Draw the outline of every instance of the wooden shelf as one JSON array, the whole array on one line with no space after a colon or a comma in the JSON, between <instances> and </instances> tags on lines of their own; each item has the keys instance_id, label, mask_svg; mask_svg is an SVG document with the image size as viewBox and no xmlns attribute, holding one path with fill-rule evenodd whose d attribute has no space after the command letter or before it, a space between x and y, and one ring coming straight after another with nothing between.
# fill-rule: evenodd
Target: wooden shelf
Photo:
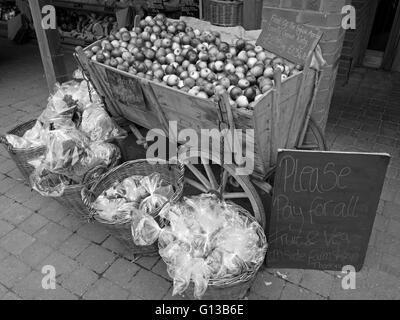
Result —
<instances>
[{"instance_id":1,"label":"wooden shelf","mask_svg":"<svg viewBox=\"0 0 400 320\"><path fill-rule=\"evenodd\" d=\"M72 1L52 0L52 4L56 7L67 9L71 9L81 11L100 13L107 14L113 14L117 8L118 7L108 7L104 5L91 4L87 4L79 2Z\"/></svg>"}]
</instances>

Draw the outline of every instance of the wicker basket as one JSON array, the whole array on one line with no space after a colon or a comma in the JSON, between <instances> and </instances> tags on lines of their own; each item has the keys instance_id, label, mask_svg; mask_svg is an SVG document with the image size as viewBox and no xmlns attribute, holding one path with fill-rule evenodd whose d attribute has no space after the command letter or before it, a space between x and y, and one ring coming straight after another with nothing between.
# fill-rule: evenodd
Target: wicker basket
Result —
<instances>
[{"instance_id":1,"label":"wicker basket","mask_svg":"<svg viewBox=\"0 0 400 320\"><path fill-rule=\"evenodd\" d=\"M69 185L65 187L61 196L50 196L56 201L65 207L79 219L89 221L91 218L90 212L87 207L82 200L81 191L85 186L89 186L91 185L110 169L115 167L120 163L121 157L119 153L113 160L111 164L107 167L103 165L98 166L93 168L85 174L82 184ZM51 190L43 190L43 193L39 192L44 196L49 196L45 194ZM59 181L54 181L55 186Z\"/></svg>"},{"instance_id":2,"label":"wicker basket","mask_svg":"<svg viewBox=\"0 0 400 320\"><path fill-rule=\"evenodd\" d=\"M16 164L21 173L27 182L29 183L29 177L35 168L27 162L31 160L39 157L44 154L46 150L46 146L41 146L21 149L15 148L10 144L8 142L4 135L0 139L0 143L4 144L10 156ZM16 127L6 134L12 134L21 137L25 134L25 132L33 128L37 120L33 119Z\"/></svg>"},{"instance_id":3,"label":"wicker basket","mask_svg":"<svg viewBox=\"0 0 400 320\"><path fill-rule=\"evenodd\" d=\"M261 261L256 265L250 267L241 274L234 277L228 277L220 279L210 279L205 293L201 299L204 300L239 300L245 297L252 285L259 269L262 265L263 261ZM239 213L246 216L250 222L256 222L256 219L246 210L240 206L232 202L226 202L231 206L235 208ZM193 294L194 290L194 285L192 281L182 296L187 299L193 300L195 299ZM259 245L267 245L267 240L263 229L260 225L257 229L257 233L259 237ZM265 250L264 257L266 252Z\"/></svg>"},{"instance_id":4,"label":"wicker basket","mask_svg":"<svg viewBox=\"0 0 400 320\"><path fill-rule=\"evenodd\" d=\"M233 1L213 0L209 0L210 22L215 25L229 27L237 26L242 24L243 16L243 1Z\"/></svg>"},{"instance_id":5,"label":"wicker basket","mask_svg":"<svg viewBox=\"0 0 400 320\"><path fill-rule=\"evenodd\" d=\"M95 214L92 204L102 192L110 188L116 181L121 182L126 178L136 175L147 176L155 172L160 174L161 178L171 184L175 187L175 191L170 200L171 203L179 200L183 190L184 168L183 164L175 165L170 165L166 163L151 163L147 160L135 160L126 162L119 166L111 170L101 177L90 189L86 188L82 189L82 198L95 220L105 226L111 234L129 249L132 254L149 256L158 254L158 246L155 244L148 246L138 246L134 244L132 236L131 225L131 219L127 219L123 221L110 222L101 218ZM150 213L161 226L162 224L157 215L161 209L160 208Z\"/></svg>"}]
</instances>

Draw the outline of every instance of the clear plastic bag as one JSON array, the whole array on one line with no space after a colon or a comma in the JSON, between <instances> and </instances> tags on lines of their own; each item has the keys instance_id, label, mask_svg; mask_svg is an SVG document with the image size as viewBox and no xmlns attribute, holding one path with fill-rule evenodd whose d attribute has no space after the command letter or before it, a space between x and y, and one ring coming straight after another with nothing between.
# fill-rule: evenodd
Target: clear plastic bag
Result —
<instances>
[{"instance_id":1,"label":"clear plastic bag","mask_svg":"<svg viewBox=\"0 0 400 320\"><path fill-rule=\"evenodd\" d=\"M33 189L35 190L43 196L55 197L59 197L63 195L66 187L74 184L74 181L63 175L51 172L41 165L34 170L30 176L30 183Z\"/></svg>"},{"instance_id":2,"label":"clear plastic bag","mask_svg":"<svg viewBox=\"0 0 400 320\"><path fill-rule=\"evenodd\" d=\"M155 173L145 177L141 180L141 184L145 189L148 192L149 196L144 199L141 203L139 209L144 212L149 214L157 209L162 207L168 200L168 197L157 192L160 188L165 187L165 185L163 185L163 181L158 173ZM164 191L163 192L165 195L165 189L160 189Z\"/></svg>"},{"instance_id":3,"label":"clear plastic bag","mask_svg":"<svg viewBox=\"0 0 400 320\"><path fill-rule=\"evenodd\" d=\"M134 244L142 246L146 246L154 244L157 240L161 231L160 227L153 217L147 214L143 214L141 211L137 210L132 214L132 221L131 228Z\"/></svg>"},{"instance_id":4,"label":"clear plastic bag","mask_svg":"<svg viewBox=\"0 0 400 320\"><path fill-rule=\"evenodd\" d=\"M165 206L159 215L168 220L169 224L159 235L159 253L168 266L169 272L174 281L174 293L182 293L187 287L187 280L194 282L194 296L199 299L206 290L210 279L231 279L239 275L264 259L266 244L261 244L258 232L261 227L241 213L241 208L221 201L213 195L202 195L184 199L183 203ZM185 260L181 259L185 253Z\"/></svg>"},{"instance_id":5,"label":"clear plastic bag","mask_svg":"<svg viewBox=\"0 0 400 320\"><path fill-rule=\"evenodd\" d=\"M116 138L125 136L127 135L126 131L119 127L111 117L107 113L102 106L92 103L87 106L84 110L82 114L82 120L80 125L80 129L89 136L92 141L105 141Z\"/></svg>"},{"instance_id":6,"label":"clear plastic bag","mask_svg":"<svg viewBox=\"0 0 400 320\"><path fill-rule=\"evenodd\" d=\"M17 135L8 134L5 136L7 140L14 148L21 149L35 147L40 146L45 144L45 141L48 130L42 126L42 124L38 121L36 121L35 125L30 129L26 131L22 137L16 136Z\"/></svg>"},{"instance_id":7,"label":"clear plastic bag","mask_svg":"<svg viewBox=\"0 0 400 320\"><path fill-rule=\"evenodd\" d=\"M139 176L132 176L123 180L121 185L125 191L125 196L128 201L133 202L139 207L141 200L149 195L146 190L141 184L140 182L143 177Z\"/></svg>"},{"instance_id":8,"label":"clear plastic bag","mask_svg":"<svg viewBox=\"0 0 400 320\"><path fill-rule=\"evenodd\" d=\"M104 219L108 221L115 221L122 220L130 218L134 209L131 203L128 202L124 199L110 199L101 195L95 200L92 206L96 211L100 218Z\"/></svg>"}]
</instances>

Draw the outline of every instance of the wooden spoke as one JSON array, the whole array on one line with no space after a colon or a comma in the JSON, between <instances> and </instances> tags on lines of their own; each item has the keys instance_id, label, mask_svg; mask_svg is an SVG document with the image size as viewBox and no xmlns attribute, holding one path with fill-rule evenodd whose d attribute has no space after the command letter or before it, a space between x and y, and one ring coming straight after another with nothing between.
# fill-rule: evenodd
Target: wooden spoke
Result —
<instances>
[{"instance_id":1,"label":"wooden spoke","mask_svg":"<svg viewBox=\"0 0 400 320\"><path fill-rule=\"evenodd\" d=\"M205 169L210 183L213 190L217 190L218 188L218 184L213 172L212 171L210 164L209 164L207 159L203 158L202 157L202 162Z\"/></svg>"},{"instance_id":2,"label":"wooden spoke","mask_svg":"<svg viewBox=\"0 0 400 320\"><path fill-rule=\"evenodd\" d=\"M246 192L235 192L233 193L224 193L223 196L224 199L235 199L248 198L248 194L247 196Z\"/></svg>"},{"instance_id":3,"label":"wooden spoke","mask_svg":"<svg viewBox=\"0 0 400 320\"><path fill-rule=\"evenodd\" d=\"M192 179L185 177L185 182L199 190L204 193L207 193L208 191L204 186L196 181L195 181Z\"/></svg>"},{"instance_id":4,"label":"wooden spoke","mask_svg":"<svg viewBox=\"0 0 400 320\"><path fill-rule=\"evenodd\" d=\"M211 188L210 182L207 179L195 166L189 163L185 165L192 171L192 172L197 178L206 188L208 190L212 189Z\"/></svg>"},{"instance_id":5,"label":"wooden spoke","mask_svg":"<svg viewBox=\"0 0 400 320\"><path fill-rule=\"evenodd\" d=\"M221 195L225 190L229 175L229 172L227 170L223 169L221 170L223 170L221 179L221 183L219 187L219 191Z\"/></svg>"}]
</instances>

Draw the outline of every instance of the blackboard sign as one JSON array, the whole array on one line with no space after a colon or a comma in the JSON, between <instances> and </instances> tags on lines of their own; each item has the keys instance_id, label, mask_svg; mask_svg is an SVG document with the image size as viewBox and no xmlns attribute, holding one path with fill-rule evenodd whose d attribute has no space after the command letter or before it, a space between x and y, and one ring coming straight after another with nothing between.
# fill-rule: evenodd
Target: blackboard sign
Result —
<instances>
[{"instance_id":1,"label":"blackboard sign","mask_svg":"<svg viewBox=\"0 0 400 320\"><path fill-rule=\"evenodd\" d=\"M159 13L165 13L164 1L162 0L151 0L147 1L147 10L149 15L154 16L158 14Z\"/></svg>"},{"instance_id":2,"label":"blackboard sign","mask_svg":"<svg viewBox=\"0 0 400 320\"><path fill-rule=\"evenodd\" d=\"M106 69L106 73L111 91L115 100L128 107L132 107L139 108L146 111L143 94L140 83L137 79L128 77L117 72Z\"/></svg>"},{"instance_id":3,"label":"blackboard sign","mask_svg":"<svg viewBox=\"0 0 400 320\"><path fill-rule=\"evenodd\" d=\"M266 20L267 22L257 41L257 45L261 46L265 49L270 51L294 63L304 65L310 53L314 50L322 36L322 32L316 29L293 21L282 12L278 14L271 9Z\"/></svg>"},{"instance_id":4,"label":"blackboard sign","mask_svg":"<svg viewBox=\"0 0 400 320\"><path fill-rule=\"evenodd\" d=\"M346 153L334 152L279 150L274 189L272 210L268 237L269 245L267 256L267 263L268 267L311 269L341 271L344 265L353 265L357 271L361 269L363 265L390 156L385 154Z\"/></svg>"},{"instance_id":5,"label":"blackboard sign","mask_svg":"<svg viewBox=\"0 0 400 320\"><path fill-rule=\"evenodd\" d=\"M181 3L181 14L184 16L197 17L198 19L199 15L199 0L181 0L180 5Z\"/></svg>"}]
</instances>

